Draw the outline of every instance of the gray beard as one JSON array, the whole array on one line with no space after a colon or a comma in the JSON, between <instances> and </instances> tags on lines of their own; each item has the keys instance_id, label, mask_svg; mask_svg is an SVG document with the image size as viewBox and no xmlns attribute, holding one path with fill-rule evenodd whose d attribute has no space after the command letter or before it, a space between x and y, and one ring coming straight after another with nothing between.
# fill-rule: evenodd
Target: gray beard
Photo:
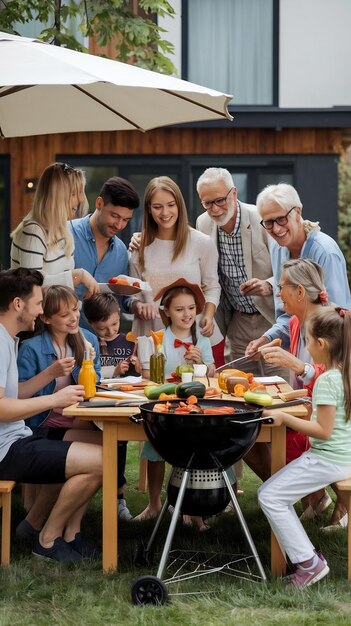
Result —
<instances>
[{"instance_id":1,"label":"gray beard","mask_svg":"<svg viewBox=\"0 0 351 626\"><path fill-rule=\"evenodd\" d=\"M224 217L220 220L217 219L217 220L210 216L212 220L213 221L214 221L217 226L224 226L233 218L235 211L235 207L233 203L232 205L228 210L228 211Z\"/></svg>"}]
</instances>

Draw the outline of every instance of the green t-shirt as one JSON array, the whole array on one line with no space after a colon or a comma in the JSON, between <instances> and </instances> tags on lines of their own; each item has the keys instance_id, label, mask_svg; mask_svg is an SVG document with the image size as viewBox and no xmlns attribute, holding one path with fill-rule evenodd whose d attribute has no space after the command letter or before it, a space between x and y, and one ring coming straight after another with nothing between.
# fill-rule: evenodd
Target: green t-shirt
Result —
<instances>
[{"instance_id":1,"label":"green t-shirt","mask_svg":"<svg viewBox=\"0 0 351 626\"><path fill-rule=\"evenodd\" d=\"M333 369L325 372L318 377L313 388L312 403L313 410L311 420L316 422L317 416L317 405L331 405L336 407L336 411L333 431L329 439L324 441L310 436L311 451L315 454L331 462L343 465L351 464L351 420L345 422L344 394L343 383L341 373L338 369Z\"/></svg>"}]
</instances>

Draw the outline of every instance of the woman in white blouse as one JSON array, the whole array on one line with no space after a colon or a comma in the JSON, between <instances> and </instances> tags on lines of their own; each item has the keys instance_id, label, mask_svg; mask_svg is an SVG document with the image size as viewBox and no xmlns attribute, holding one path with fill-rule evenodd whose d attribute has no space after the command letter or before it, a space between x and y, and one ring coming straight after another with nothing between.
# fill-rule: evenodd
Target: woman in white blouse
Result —
<instances>
[{"instance_id":1,"label":"woman in white blouse","mask_svg":"<svg viewBox=\"0 0 351 626\"><path fill-rule=\"evenodd\" d=\"M85 176L83 172L63 163L55 162L47 167L40 177L34 198L32 210L26 215L11 235L12 240L11 251L11 268L24 267L41 271L44 276L44 285L60 284L72 287L82 283L87 287L89 296L100 290L94 278L84 268L74 268L74 242L68 227L68 220L75 218L78 211L80 216L87 213L88 205L85 193Z\"/></svg>"},{"instance_id":2,"label":"woman in white blouse","mask_svg":"<svg viewBox=\"0 0 351 626\"><path fill-rule=\"evenodd\" d=\"M133 325L133 332L138 336L149 335L150 330L158 330L164 327L158 311L159 303L153 301L154 296L163 288L180 278L184 278L190 282L198 284L204 292L206 303L203 313L199 317L200 332L205 336L210 337L212 346L220 346L223 354L223 338L214 321L214 317L220 294L220 288L217 271L218 259L218 252L210 237L192 228L188 223L185 201L177 184L168 176L160 176L151 180L146 187L144 198L144 211L143 230L139 250L132 252L130 263L130 274L148 282L151 287L151 292L143 292L144 301L136 297L138 302ZM217 349L214 353L215 362Z\"/></svg>"}]
</instances>

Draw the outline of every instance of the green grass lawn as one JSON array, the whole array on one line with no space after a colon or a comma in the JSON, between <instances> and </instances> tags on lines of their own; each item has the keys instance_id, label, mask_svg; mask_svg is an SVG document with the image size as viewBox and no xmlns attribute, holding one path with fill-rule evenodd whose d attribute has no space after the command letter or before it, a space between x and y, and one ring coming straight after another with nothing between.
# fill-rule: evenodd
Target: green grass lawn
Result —
<instances>
[{"instance_id":1,"label":"green grass lawn","mask_svg":"<svg viewBox=\"0 0 351 626\"><path fill-rule=\"evenodd\" d=\"M64 566L35 560L31 555L29 546L17 540L13 532L10 567L1 571L0 626L92 625L194 626L231 625L250 626L271 624L295 626L309 626L329 624L351 626L351 606L350 585L347 580L347 530L324 536L319 530L321 522L308 524L308 531L314 543L327 557L331 570L330 575L320 583L303 591L286 591L280 581L268 578L268 583L249 582L221 575L213 575L178 585L170 602L162 607L134 607L131 602L131 586L140 575L156 575L158 562L148 568L138 569L133 564L135 547L141 539L147 542L153 523L119 523L120 566L118 574L102 575L101 564L87 562L78 566ZM173 546L227 553L249 552L234 514L230 513L215 517L211 530L200 534L179 524ZM244 492L239 501L267 573L269 572L269 528L263 514L259 511L256 498L258 479L246 468L242 484ZM136 489L138 473L137 444L130 443L128 447L127 486L126 493L128 504L133 514L140 512L148 500L146 494L140 494ZM101 546L101 497L97 495L90 507L84 522L83 531L88 538ZM23 517L19 494L14 495L12 529ZM183 591L204 592L198 595L178 595ZM162 549L166 526L158 546Z\"/></svg>"}]
</instances>

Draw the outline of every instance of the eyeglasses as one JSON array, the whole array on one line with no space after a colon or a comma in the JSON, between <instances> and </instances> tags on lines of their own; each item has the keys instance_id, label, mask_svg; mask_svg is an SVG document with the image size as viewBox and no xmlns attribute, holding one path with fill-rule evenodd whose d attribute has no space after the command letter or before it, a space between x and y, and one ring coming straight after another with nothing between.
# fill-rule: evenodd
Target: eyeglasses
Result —
<instances>
[{"instance_id":1,"label":"eyeglasses","mask_svg":"<svg viewBox=\"0 0 351 626\"><path fill-rule=\"evenodd\" d=\"M210 201L201 201L202 206L207 210L213 209L212 208L214 204L220 208L225 206L227 202L227 199L229 195L234 188L233 186L228 192L226 196L224 197L220 197L214 200Z\"/></svg>"},{"instance_id":2,"label":"eyeglasses","mask_svg":"<svg viewBox=\"0 0 351 626\"><path fill-rule=\"evenodd\" d=\"M298 286L291 283L285 283L283 284L279 284L278 283L277 288L280 293L282 291L284 287L296 287Z\"/></svg>"},{"instance_id":3,"label":"eyeglasses","mask_svg":"<svg viewBox=\"0 0 351 626\"><path fill-rule=\"evenodd\" d=\"M274 224L275 223L276 223L280 226L285 226L288 222L288 217L291 212L298 207L292 207L284 216L280 216L274 219L261 220L260 223L263 227L264 228L269 231L273 230Z\"/></svg>"}]
</instances>

